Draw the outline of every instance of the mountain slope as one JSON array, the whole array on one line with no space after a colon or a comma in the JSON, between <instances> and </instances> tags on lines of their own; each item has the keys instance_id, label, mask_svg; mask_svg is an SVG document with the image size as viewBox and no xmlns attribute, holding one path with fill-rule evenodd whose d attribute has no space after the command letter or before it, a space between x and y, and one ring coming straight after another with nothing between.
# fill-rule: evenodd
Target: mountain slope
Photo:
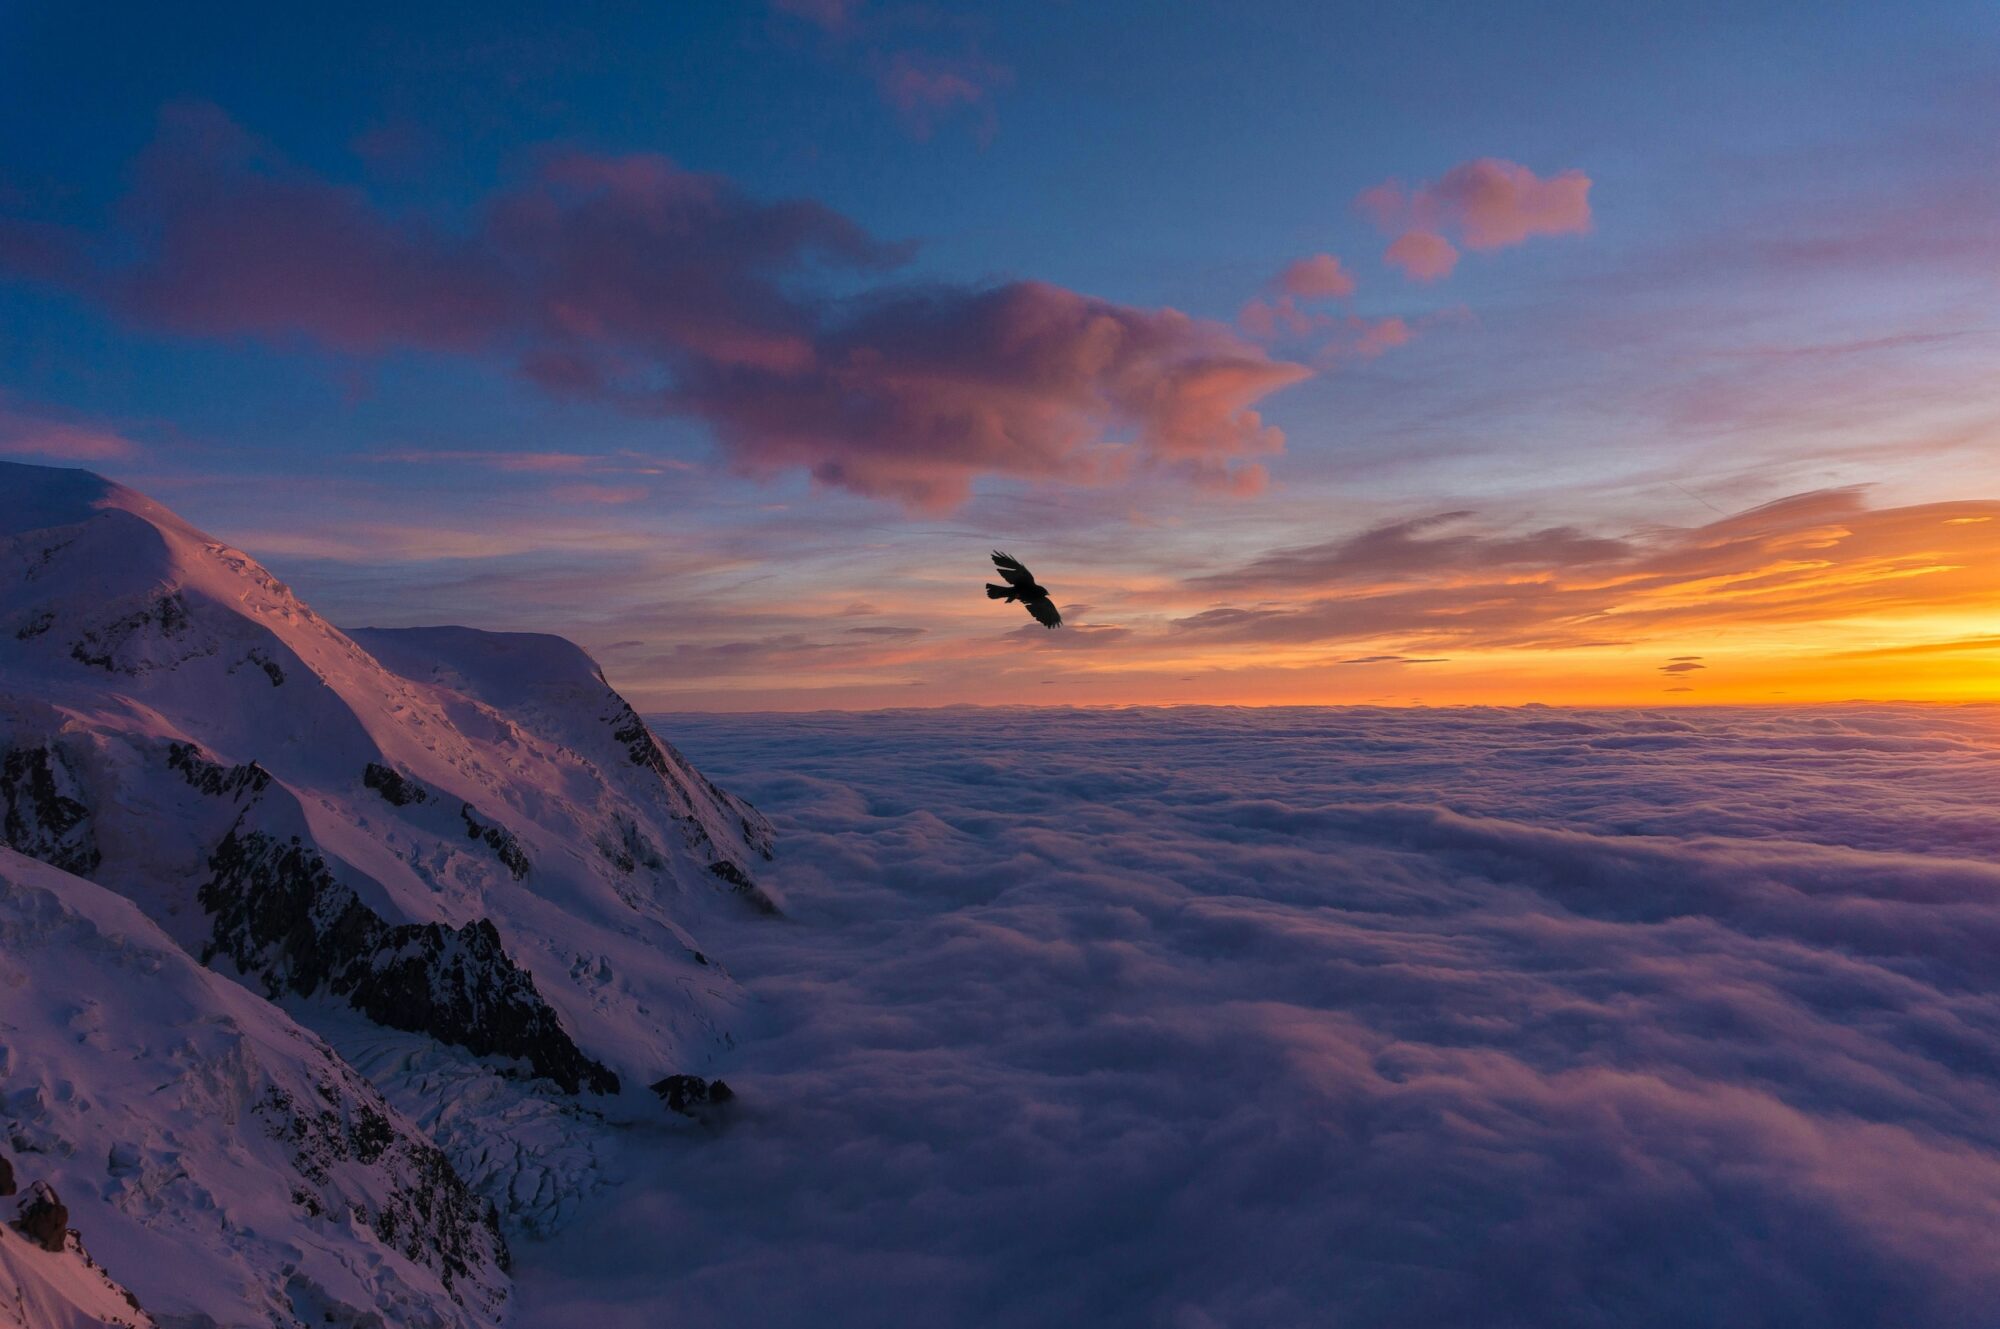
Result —
<instances>
[{"instance_id":1,"label":"mountain slope","mask_svg":"<svg viewBox=\"0 0 2000 1329\"><path fill-rule=\"evenodd\" d=\"M88 473L0 463L0 792L3 842L128 897L182 946L332 1036L368 1040L368 1026L416 1036L398 1064L424 1063L422 1076L377 1080L394 1102L429 1121L428 1085L496 1074L541 1096L567 1122L660 1115L648 1085L668 1075L704 1072L729 1045L740 992L689 931L709 915L773 910L751 873L770 852L770 827L748 806L715 788L647 729L580 650L556 638L447 629L340 632L246 555L204 535L150 499ZM501 1167L481 1177L509 1221L537 1227L563 1205L557 1193L520 1208L520 1180ZM527 1157L534 1149L472 1130L454 1143L454 1158Z\"/></svg>"},{"instance_id":2,"label":"mountain slope","mask_svg":"<svg viewBox=\"0 0 2000 1329\"><path fill-rule=\"evenodd\" d=\"M101 1269L72 1238L62 1252L48 1252L9 1227L0 1224L0 1329L102 1329L109 1325L126 1329L156 1329L156 1322L136 1302L136 1298Z\"/></svg>"},{"instance_id":3,"label":"mountain slope","mask_svg":"<svg viewBox=\"0 0 2000 1329\"><path fill-rule=\"evenodd\" d=\"M217 1325L359 1323L372 1312L398 1324L460 1329L494 1322L507 1299L506 1252L490 1205L470 1192L435 1145L320 1040L263 999L197 964L131 903L70 874L0 848L0 1068L11 1161L21 1177L53 1185L95 1257L156 1317L209 1316ZM16 1241L4 1258L24 1288L39 1278L89 1289L91 1281Z\"/></svg>"}]
</instances>

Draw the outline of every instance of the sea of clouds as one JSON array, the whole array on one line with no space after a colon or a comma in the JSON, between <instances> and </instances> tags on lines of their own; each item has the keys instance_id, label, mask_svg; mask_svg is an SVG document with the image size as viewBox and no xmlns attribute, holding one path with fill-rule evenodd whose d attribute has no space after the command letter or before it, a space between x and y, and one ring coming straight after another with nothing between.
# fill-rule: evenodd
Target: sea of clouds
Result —
<instances>
[{"instance_id":1,"label":"sea of clouds","mask_svg":"<svg viewBox=\"0 0 2000 1329\"><path fill-rule=\"evenodd\" d=\"M2000 1305L2000 709L1855 706L1781 711L1311 710L984 711L664 717L659 724L700 767L771 814L782 830L774 880L788 917L711 938L761 1006L726 1074L741 1096L728 1123L631 1140L612 1191L561 1237L520 1249L521 1325L1380 1326L1994 1325Z\"/></svg>"}]
</instances>

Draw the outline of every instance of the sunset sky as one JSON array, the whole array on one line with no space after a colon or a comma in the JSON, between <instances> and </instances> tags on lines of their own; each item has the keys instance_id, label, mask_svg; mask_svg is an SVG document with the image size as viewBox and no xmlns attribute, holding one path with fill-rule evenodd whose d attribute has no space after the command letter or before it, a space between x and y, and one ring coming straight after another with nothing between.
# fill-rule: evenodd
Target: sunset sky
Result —
<instances>
[{"instance_id":1,"label":"sunset sky","mask_svg":"<svg viewBox=\"0 0 2000 1329\"><path fill-rule=\"evenodd\" d=\"M1133 0L967 6L872 0L550 6L0 4L0 456L99 469L253 553L344 626L449 622L574 636L644 708L741 709L1028 703L1630 703L2000 697L2000 10L1992 4L1148 4ZM981 595L991 548L1019 555L1053 591L1070 624L1053 633Z\"/></svg>"}]
</instances>

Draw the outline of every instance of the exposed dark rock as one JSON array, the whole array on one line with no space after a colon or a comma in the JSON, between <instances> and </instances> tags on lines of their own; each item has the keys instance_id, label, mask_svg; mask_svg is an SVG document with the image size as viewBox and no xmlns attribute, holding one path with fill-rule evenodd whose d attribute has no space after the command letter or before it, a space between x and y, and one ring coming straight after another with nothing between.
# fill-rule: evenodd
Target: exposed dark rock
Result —
<instances>
[{"instance_id":1,"label":"exposed dark rock","mask_svg":"<svg viewBox=\"0 0 2000 1329\"><path fill-rule=\"evenodd\" d=\"M775 902L735 864L726 860L718 860L708 865L708 871L730 885L733 892L742 898L760 913L774 916L780 912Z\"/></svg>"},{"instance_id":2,"label":"exposed dark rock","mask_svg":"<svg viewBox=\"0 0 2000 1329\"><path fill-rule=\"evenodd\" d=\"M0 1197L10 1196L16 1193L17 1187L14 1170L10 1160L0 1155Z\"/></svg>"},{"instance_id":3,"label":"exposed dark rock","mask_svg":"<svg viewBox=\"0 0 2000 1329\"><path fill-rule=\"evenodd\" d=\"M55 623L55 615L53 611L45 609L36 613L16 630L15 637L20 641L30 640L47 632Z\"/></svg>"},{"instance_id":4,"label":"exposed dark rock","mask_svg":"<svg viewBox=\"0 0 2000 1329\"><path fill-rule=\"evenodd\" d=\"M732 1100L735 1095L725 1082L719 1079L710 1081L696 1075L677 1074L665 1077L649 1086L671 1111L689 1116L699 1116L703 1108L720 1106Z\"/></svg>"},{"instance_id":5,"label":"exposed dark rock","mask_svg":"<svg viewBox=\"0 0 2000 1329\"><path fill-rule=\"evenodd\" d=\"M9 748L0 759L0 801L4 801L4 817L0 817L0 830L8 847L73 874L88 876L100 865L101 858L89 809L80 797L83 789L58 749L45 746Z\"/></svg>"},{"instance_id":6,"label":"exposed dark rock","mask_svg":"<svg viewBox=\"0 0 2000 1329\"><path fill-rule=\"evenodd\" d=\"M246 662L260 668L269 679L274 687L281 686L284 681L284 673L277 661L272 658L268 652L261 647L254 647L247 653Z\"/></svg>"},{"instance_id":7,"label":"exposed dark rock","mask_svg":"<svg viewBox=\"0 0 2000 1329\"><path fill-rule=\"evenodd\" d=\"M162 662L143 657L134 660L127 649L135 640L151 636L172 640L182 636L192 624L193 619L182 593L177 590L155 597L142 608L96 628L88 629L72 647L70 656L79 662L115 673L138 674L159 666Z\"/></svg>"},{"instance_id":8,"label":"exposed dark rock","mask_svg":"<svg viewBox=\"0 0 2000 1329\"><path fill-rule=\"evenodd\" d=\"M724 792L693 767L669 744L655 735L632 707L614 692L609 695L615 708L605 717L612 730L614 739L625 747L626 755L631 762L652 771L670 784L678 784L682 779L692 780L723 808L741 807L741 802ZM738 821L746 840L767 860L772 856L769 830L755 826L747 817L739 816ZM709 844L709 837L689 818L696 844Z\"/></svg>"},{"instance_id":9,"label":"exposed dark rock","mask_svg":"<svg viewBox=\"0 0 2000 1329\"><path fill-rule=\"evenodd\" d=\"M526 878L532 865L515 836L499 824L486 824L479 821L471 804L463 803L461 809L461 815L467 830L468 838L483 841L517 881Z\"/></svg>"},{"instance_id":10,"label":"exposed dark rock","mask_svg":"<svg viewBox=\"0 0 2000 1329\"><path fill-rule=\"evenodd\" d=\"M36 580L51 567L56 556L75 542L77 536L71 535L41 549L32 562L28 564L25 576L30 581Z\"/></svg>"},{"instance_id":11,"label":"exposed dark rock","mask_svg":"<svg viewBox=\"0 0 2000 1329\"><path fill-rule=\"evenodd\" d=\"M739 817L739 825L746 842L752 844L766 861L770 861L774 856L774 852L771 833L768 828L755 827L747 817Z\"/></svg>"},{"instance_id":12,"label":"exposed dark rock","mask_svg":"<svg viewBox=\"0 0 2000 1329\"><path fill-rule=\"evenodd\" d=\"M664 778L671 774L666 755L643 720L629 705L620 699L618 708L609 719L615 740L624 745L629 759L632 763L650 769Z\"/></svg>"},{"instance_id":13,"label":"exposed dark rock","mask_svg":"<svg viewBox=\"0 0 2000 1329\"><path fill-rule=\"evenodd\" d=\"M197 745L187 742L174 742L169 749L168 765L181 774L190 786L207 795L219 797L254 797L264 792L271 784L270 774L254 761L244 765L224 766L205 757Z\"/></svg>"},{"instance_id":14,"label":"exposed dark rock","mask_svg":"<svg viewBox=\"0 0 2000 1329\"><path fill-rule=\"evenodd\" d=\"M391 925L333 877L320 855L295 837L287 841L243 829L239 821L209 858L211 879L200 888L199 900L215 921L201 960L227 955L243 973L261 978L267 994L331 992L382 1025L422 1033L480 1054L515 1058L569 1092L615 1093L618 1076L578 1048L538 992L531 975L514 964L491 921L480 918L457 930L437 923Z\"/></svg>"},{"instance_id":15,"label":"exposed dark rock","mask_svg":"<svg viewBox=\"0 0 2000 1329\"><path fill-rule=\"evenodd\" d=\"M433 795L425 786L391 767L371 761L364 770L364 785L377 792L393 806L401 807L429 802Z\"/></svg>"},{"instance_id":16,"label":"exposed dark rock","mask_svg":"<svg viewBox=\"0 0 2000 1329\"><path fill-rule=\"evenodd\" d=\"M332 1164L351 1160L370 1167L387 1160L382 1172L392 1182L375 1206L354 1215L380 1238L414 1261L435 1269L447 1290L458 1299L457 1279L489 1263L505 1271L511 1262L493 1204L470 1190L437 1147L423 1138L398 1135L386 1114L366 1100L356 1102L334 1082L318 1085L322 1106L304 1105L273 1085L254 1109L269 1135L290 1147L293 1165L310 1183L325 1184ZM291 1199L311 1216L321 1216L332 1209L328 1200L310 1186L295 1186Z\"/></svg>"},{"instance_id":17,"label":"exposed dark rock","mask_svg":"<svg viewBox=\"0 0 2000 1329\"><path fill-rule=\"evenodd\" d=\"M58 1253L65 1249L68 1230L69 1212L52 1187L43 1181L36 1181L19 1204L15 1226L25 1235L36 1242L46 1251Z\"/></svg>"},{"instance_id":18,"label":"exposed dark rock","mask_svg":"<svg viewBox=\"0 0 2000 1329\"><path fill-rule=\"evenodd\" d=\"M611 863L625 873L632 873L641 865L657 870L663 869L668 865L661 853L629 818L619 814L614 821L620 835L616 842L604 836L597 841L600 853Z\"/></svg>"}]
</instances>

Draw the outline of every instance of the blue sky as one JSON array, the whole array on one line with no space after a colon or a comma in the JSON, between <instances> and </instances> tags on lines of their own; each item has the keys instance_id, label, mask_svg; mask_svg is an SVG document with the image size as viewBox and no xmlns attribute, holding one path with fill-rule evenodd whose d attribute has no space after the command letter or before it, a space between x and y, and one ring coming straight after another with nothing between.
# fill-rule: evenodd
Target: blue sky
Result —
<instances>
[{"instance_id":1,"label":"blue sky","mask_svg":"<svg viewBox=\"0 0 2000 1329\"><path fill-rule=\"evenodd\" d=\"M1233 658L1202 661L1187 696L1184 618L1218 607L1182 582L1411 518L1465 510L1492 532L1575 527L1618 538L1699 524L1803 491L1864 485L1872 509L1991 494L2000 187L1990 168L2000 23L1992 6L1103 4L937 5L791 0L775 5L361 6L335 11L12 4L0 25L0 446L16 457L97 465L257 553L340 619L410 622L451 612L580 636L640 693L679 705L1006 699L1045 685L1074 700L1343 699L1333 675L1304 658L1281 686ZM963 560L970 583L990 541L1046 551L1104 630L1090 652L1039 643L1027 661L982 603L953 606L933 571ZM694 271L654 288L648 264L677 254L670 227L628 252L593 229L588 207L698 180L728 197ZM1009 320L1067 320L1061 373L1088 361L1086 323L1115 323L1133 363L1053 390L1039 360L967 397ZM1356 200L1391 179L1431 205L1461 255L1449 274L1419 282L1383 257L1421 213L1378 224ZM1245 312L1295 259L1337 257L1352 293L1304 300L1295 333L1260 334ZM1483 161L1516 171L1515 236L1481 244L1461 171ZM585 268L606 300L625 279L647 310L614 334L561 283ZM742 335L784 340L821 378L716 351L721 315ZM857 650L843 615L921 631L923 648ZM834 366L882 344L911 359L856 389ZM529 240L497 215L531 196L561 215ZM1588 202L1534 219L1535 189L1583 178ZM598 377L552 389L547 360L582 356ZM1408 670L1366 671L1371 697L1408 697ZM836 430L817 419L858 390L867 419ZM1322 641L1332 654L1422 646L1409 638ZM450 303L468 291L498 300L490 329ZM829 254L835 231L865 236L871 256ZM272 262L247 278L235 256L268 244ZM755 249L758 226L782 230L781 252ZM984 297L1034 282L998 313Z\"/></svg>"}]
</instances>

